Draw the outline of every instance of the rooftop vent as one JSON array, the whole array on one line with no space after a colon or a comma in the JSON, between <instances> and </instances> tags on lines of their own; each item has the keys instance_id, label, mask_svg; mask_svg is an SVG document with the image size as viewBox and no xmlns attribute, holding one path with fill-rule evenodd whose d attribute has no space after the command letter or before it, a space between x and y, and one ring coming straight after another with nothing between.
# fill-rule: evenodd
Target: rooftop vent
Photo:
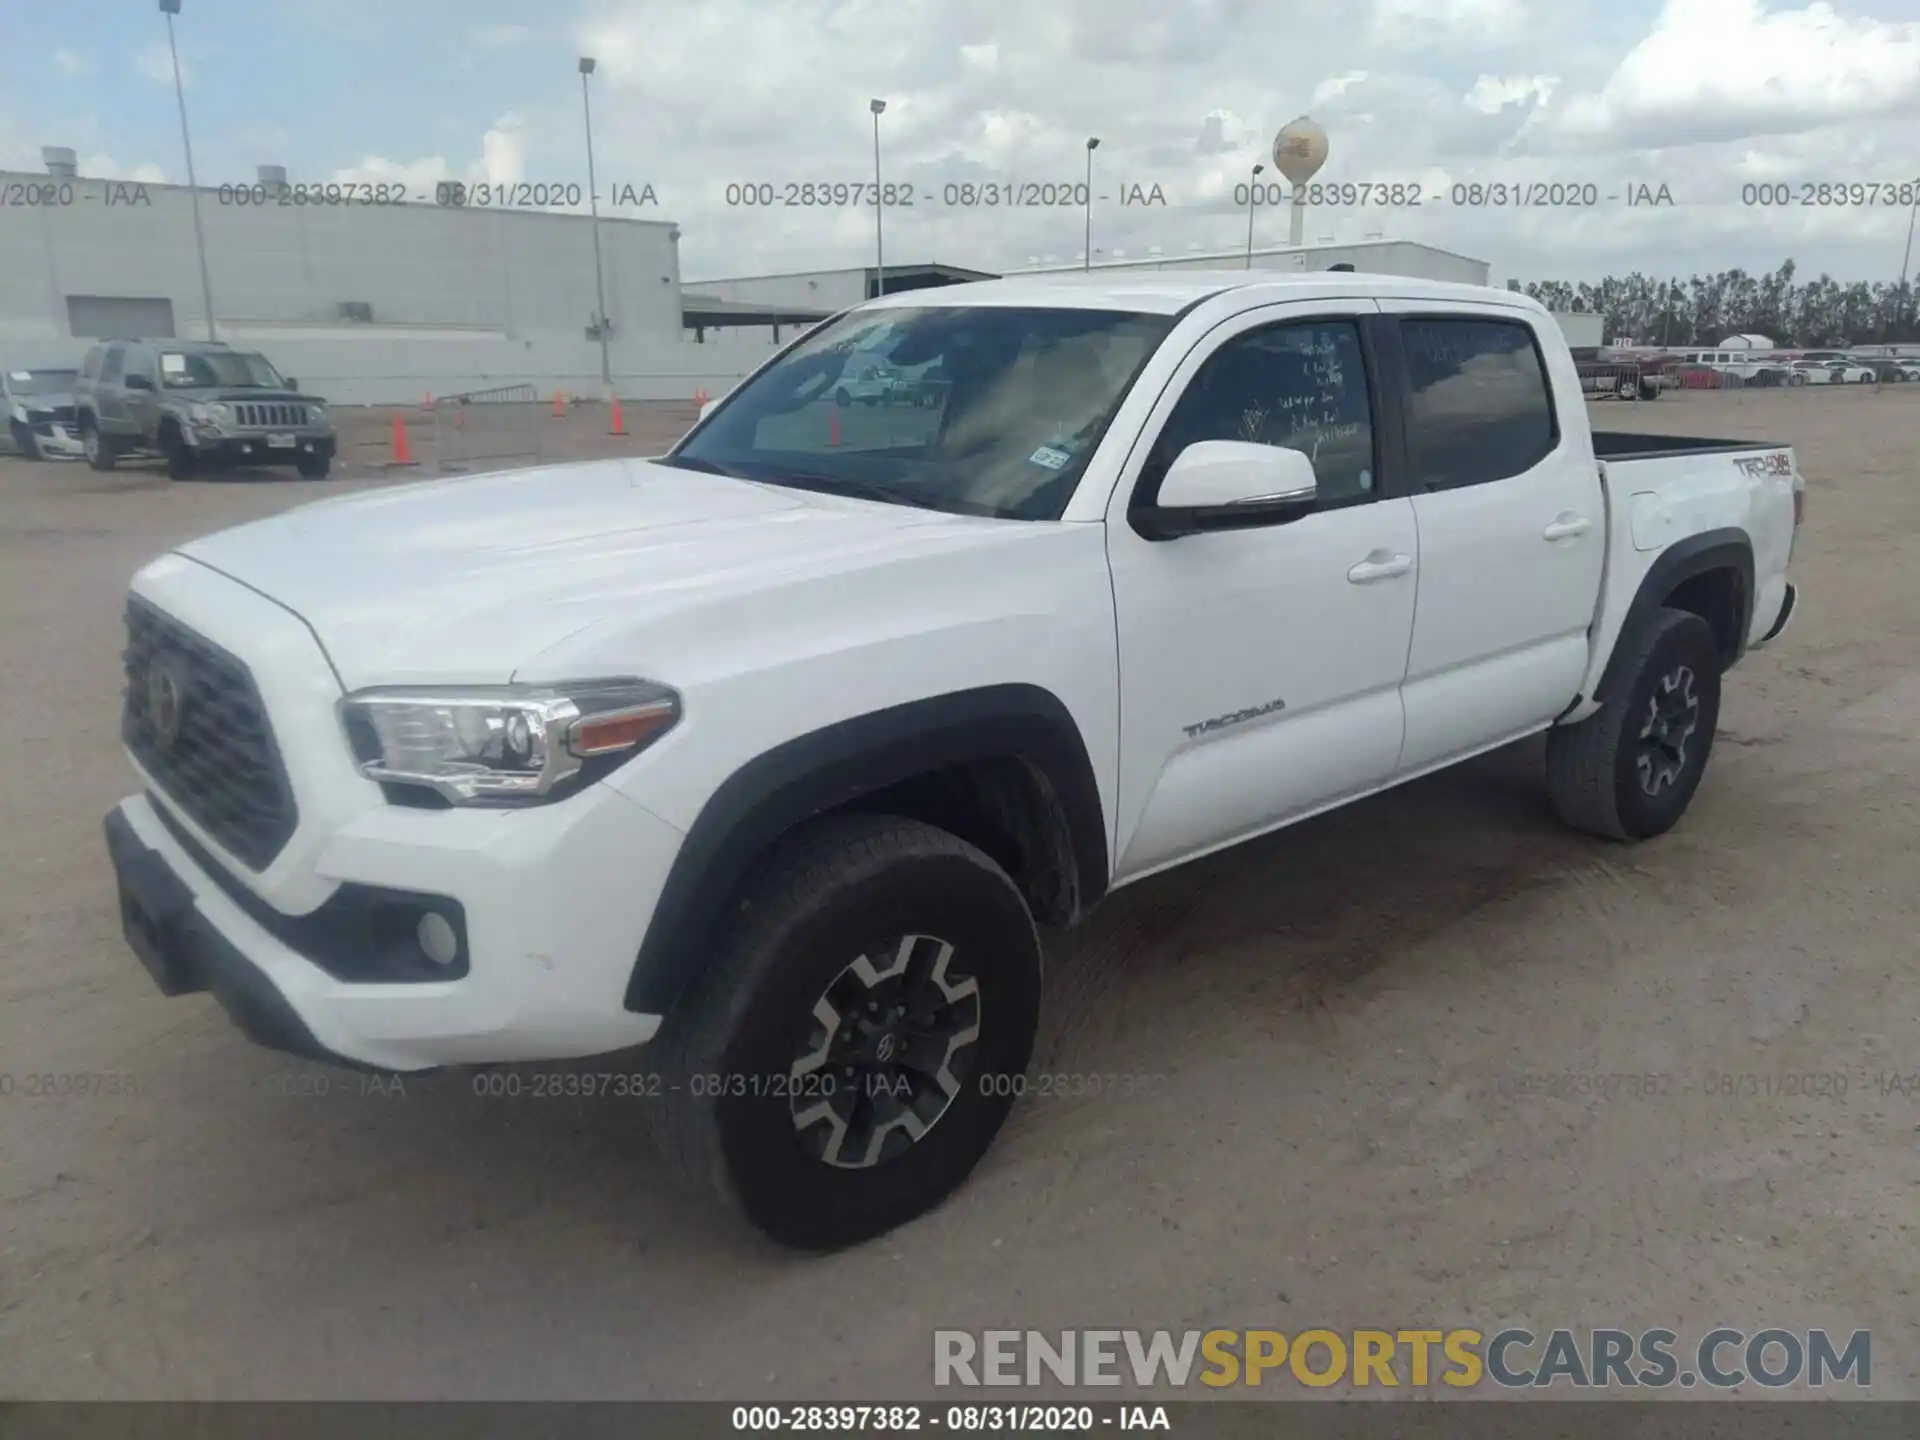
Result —
<instances>
[{"instance_id":1,"label":"rooftop vent","mask_svg":"<svg viewBox=\"0 0 1920 1440\"><path fill-rule=\"evenodd\" d=\"M77 179L77 161L75 151L69 147L48 146L43 148L42 157L48 174L59 179Z\"/></svg>"},{"instance_id":2,"label":"rooftop vent","mask_svg":"<svg viewBox=\"0 0 1920 1440\"><path fill-rule=\"evenodd\" d=\"M269 187L284 187L288 182L287 172L284 166L269 164L257 165L257 176L260 183Z\"/></svg>"}]
</instances>

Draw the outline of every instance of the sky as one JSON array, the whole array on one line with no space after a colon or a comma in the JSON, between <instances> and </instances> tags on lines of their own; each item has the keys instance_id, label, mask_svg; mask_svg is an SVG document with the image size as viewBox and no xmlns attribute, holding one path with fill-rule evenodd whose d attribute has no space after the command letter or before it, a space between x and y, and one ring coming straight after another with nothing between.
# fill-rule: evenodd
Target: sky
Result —
<instances>
[{"instance_id":1,"label":"sky","mask_svg":"<svg viewBox=\"0 0 1920 1440\"><path fill-rule=\"evenodd\" d=\"M1920 0L1610 0L1363 0L1310 6L1276 0L480 0L184 0L176 26L200 183L251 181L257 164L284 164L294 182L400 182L427 196L438 179L524 184L584 200L587 169L578 56L590 53L595 162L604 213L677 222L686 280L872 263L875 238L871 203L786 204L789 187L864 185L875 177L873 98L880 98L880 177L913 197L882 217L888 264L935 261L995 271L1080 261L1087 214L1077 205L982 205L985 185L1070 187L1083 181L1093 136L1095 260L1238 250L1248 243L1247 183L1285 123L1306 113L1330 136L1320 183L1404 187L1421 205L1318 205L1307 215L1306 239L1410 238L1491 262L1495 281L1772 268L1792 257L1803 276L1893 280L1899 274L1912 219L1896 188L1920 184ZM84 175L179 182L186 178L164 19L153 0L5 0L0 6L0 169L40 170L43 144L73 147ZM1501 185L1559 186L1594 205L1487 204ZM1255 207L1255 243L1285 243L1285 208ZM1800 204L1803 186L1858 186L1853 204Z\"/></svg>"}]
</instances>

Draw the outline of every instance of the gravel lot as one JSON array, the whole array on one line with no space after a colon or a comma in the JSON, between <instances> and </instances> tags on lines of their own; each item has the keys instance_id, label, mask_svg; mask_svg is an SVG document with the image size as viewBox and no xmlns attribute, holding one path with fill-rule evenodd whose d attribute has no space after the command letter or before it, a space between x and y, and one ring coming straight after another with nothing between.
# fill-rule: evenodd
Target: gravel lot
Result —
<instances>
[{"instance_id":1,"label":"gravel lot","mask_svg":"<svg viewBox=\"0 0 1920 1440\"><path fill-rule=\"evenodd\" d=\"M1595 403L1600 426L1792 441L1810 478L1810 522L1794 566L1803 606L1787 636L1730 677L1719 747L1691 813L1672 836L1627 849L1564 833L1546 812L1536 744L1520 746L1121 893L1055 961L1039 1069L1152 1077L1131 1096L1029 1099L969 1187L943 1210L868 1248L829 1259L795 1259L717 1221L659 1184L628 1102L479 1098L465 1073L417 1079L386 1095L249 1046L208 997L164 1001L120 940L99 818L131 785L117 746L119 613L128 574L174 542L323 495L377 483L379 415L338 481L170 482L148 467L107 474L0 459L0 711L12 756L0 784L0 1389L3 1397L559 1397L896 1398L930 1394L932 1327L1224 1327L1669 1326L1691 1340L1715 1324L1872 1330L1876 1395L1920 1398L1920 1095L1876 1083L1920 1071L1920 844L1920 386ZM621 441L592 408L543 425L541 453L657 453L691 416L633 406ZM1663 1096L1514 1096L1524 1076L1575 1073L1670 1075ZM130 1075L138 1093L33 1098L31 1076ZM1802 1075L1845 1077L1817 1099L1764 1093ZM1757 1076L1754 1095L1708 1096L1708 1075Z\"/></svg>"}]
</instances>

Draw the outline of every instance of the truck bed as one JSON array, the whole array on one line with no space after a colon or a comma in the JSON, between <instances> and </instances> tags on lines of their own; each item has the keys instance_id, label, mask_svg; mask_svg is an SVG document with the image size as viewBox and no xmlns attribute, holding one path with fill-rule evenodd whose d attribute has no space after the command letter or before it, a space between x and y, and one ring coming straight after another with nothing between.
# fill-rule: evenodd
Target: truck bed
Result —
<instances>
[{"instance_id":1,"label":"truck bed","mask_svg":"<svg viewBox=\"0 0 1920 1440\"><path fill-rule=\"evenodd\" d=\"M1594 430L1592 436L1594 453L1598 459L1615 461L1782 449L1789 448L1782 443L1700 437Z\"/></svg>"}]
</instances>

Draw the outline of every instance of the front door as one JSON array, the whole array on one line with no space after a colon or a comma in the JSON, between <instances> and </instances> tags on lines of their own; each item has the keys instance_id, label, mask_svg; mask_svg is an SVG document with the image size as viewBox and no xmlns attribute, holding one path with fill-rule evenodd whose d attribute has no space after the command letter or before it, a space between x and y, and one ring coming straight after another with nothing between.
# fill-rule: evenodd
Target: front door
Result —
<instances>
[{"instance_id":1,"label":"front door","mask_svg":"<svg viewBox=\"0 0 1920 1440\"><path fill-rule=\"evenodd\" d=\"M1385 782L1402 746L1401 683L1412 626L1418 556L1411 501L1383 483L1383 443L1367 326L1379 324L1377 304L1355 301L1277 304L1225 322L1195 347L1160 400L1144 432L1152 443L1122 476L1109 510L1107 530L1118 625L1121 690L1121 749L1116 880L1130 879L1252 835ZM1313 459L1320 494L1314 511L1284 523L1149 542L1127 523L1130 504L1150 503L1169 464L1187 444L1205 440L1244 440L1302 449Z\"/></svg>"}]
</instances>

